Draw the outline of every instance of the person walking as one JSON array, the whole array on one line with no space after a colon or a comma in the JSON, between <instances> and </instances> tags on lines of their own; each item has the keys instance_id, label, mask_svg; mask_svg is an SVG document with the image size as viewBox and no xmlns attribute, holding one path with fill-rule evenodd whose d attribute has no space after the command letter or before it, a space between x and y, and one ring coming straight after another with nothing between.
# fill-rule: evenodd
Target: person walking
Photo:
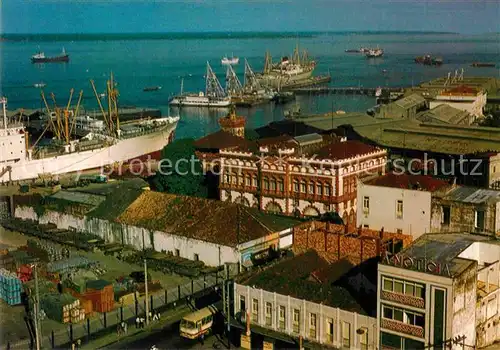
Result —
<instances>
[{"instance_id":1,"label":"person walking","mask_svg":"<svg viewBox=\"0 0 500 350\"><path fill-rule=\"evenodd\" d=\"M76 346L76 350L79 350L81 346L81 339L78 339L77 342Z\"/></svg>"},{"instance_id":2,"label":"person walking","mask_svg":"<svg viewBox=\"0 0 500 350\"><path fill-rule=\"evenodd\" d=\"M137 315L135 322L136 326L136 329L138 329L140 325L140 319Z\"/></svg>"},{"instance_id":3,"label":"person walking","mask_svg":"<svg viewBox=\"0 0 500 350\"><path fill-rule=\"evenodd\" d=\"M204 343L204 339L205 335L206 334L202 333L201 338L201 344L203 347Z\"/></svg>"}]
</instances>

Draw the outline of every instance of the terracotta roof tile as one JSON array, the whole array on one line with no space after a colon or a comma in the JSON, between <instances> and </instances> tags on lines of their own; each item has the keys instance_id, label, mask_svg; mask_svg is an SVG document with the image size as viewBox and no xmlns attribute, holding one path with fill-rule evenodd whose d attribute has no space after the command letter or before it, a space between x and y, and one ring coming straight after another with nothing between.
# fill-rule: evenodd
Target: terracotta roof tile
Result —
<instances>
[{"instance_id":1,"label":"terracotta roof tile","mask_svg":"<svg viewBox=\"0 0 500 350\"><path fill-rule=\"evenodd\" d=\"M437 191L451 186L447 181L436 179L430 176L421 175L397 174L392 172L365 182L366 185L386 187L408 189L419 190L431 192Z\"/></svg>"},{"instance_id":2,"label":"terracotta roof tile","mask_svg":"<svg viewBox=\"0 0 500 350\"><path fill-rule=\"evenodd\" d=\"M221 130L216 132L208 135L195 141L194 145L196 149L201 150L218 150L227 148L238 147L248 147L249 141L225 131Z\"/></svg>"},{"instance_id":3,"label":"terracotta roof tile","mask_svg":"<svg viewBox=\"0 0 500 350\"><path fill-rule=\"evenodd\" d=\"M318 153L318 157L323 159L336 160L347 159L383 150L381 149L361 142L356 140L349 140L342 142L334 142L320 149Z\"/></svg>"}]
</instances>

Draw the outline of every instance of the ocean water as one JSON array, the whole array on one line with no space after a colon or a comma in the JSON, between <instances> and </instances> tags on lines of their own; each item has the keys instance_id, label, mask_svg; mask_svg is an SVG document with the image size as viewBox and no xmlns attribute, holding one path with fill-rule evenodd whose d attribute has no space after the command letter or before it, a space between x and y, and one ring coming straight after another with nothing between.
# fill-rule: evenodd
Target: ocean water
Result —
<instances>
[{"instance_id":1,"label":"ocean water","mask_svg":"<svg viewBox=\"0 0 500 350\"><path fill-rule=\"evenodd\" d=\"M214 33L191 34L51 35L6 35L0 43L1 93L9 99L9 108L37 108L41 106L40 90L32 85L41 82L47 84L44 89L48 99L52 91L59 105L67 104L70 89L75 88L74 103L80 90L84 91L83 108L96 110L97 106L89 81L94 79L98 92L105 92L105 83L112 70L118 83L120 105L160 108L164 115L180 115L181 120L176 133L177 137L200 137L218 129L217 118L227 113L223 110L208 110L200 108L168 109L168 98L179 92L181 77L184 77L184 91L204 91L206 63L210 62L223 86L225 70L220 64L221 57L234 54L240 58L240 64L234 68L242 81L244 70L243 58L247 59L255 72L261 71L264 64L264 53L269 50L275 61L285 55L290 55L297 44L319 63L315 74L331 72L333 86L410 86L464 68L466 75L499 76L500 56L500 34L472 35L425 33ZM297 102L305 113L324 113L332 110L365 111L376 103L371 97L333 95L329 96L299 96ZM247 117L249 127L257 127L283 118L283 110L292 107L268 104L250 109L239 109L238 113ZM70 56L69 64L32 64L29 57L40 50L50 56L59 54L63 47ZM384 58L368 59L359 54L346 54L344 49L379 46L385 50ZM414 64L414 56L429 54L443 57L445 63L440 67L428 67ZM498 68L473 68L469 65L474 61L495 62ZM142 92L145 86L162 86L161 90L153 92Z\"/></svg>"}]
</instances>

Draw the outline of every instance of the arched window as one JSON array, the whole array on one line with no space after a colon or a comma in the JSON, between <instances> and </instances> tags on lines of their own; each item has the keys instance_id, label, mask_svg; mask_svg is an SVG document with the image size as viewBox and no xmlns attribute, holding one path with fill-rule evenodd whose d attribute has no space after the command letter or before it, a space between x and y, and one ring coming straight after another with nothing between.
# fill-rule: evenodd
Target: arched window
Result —
<instances>
[{"instance_id":1,"label":"arched window","mask_svg":"<svg viewBox=\"0 0 500 350\"><path fill-rule=\"evenodd\" d=\"M251 186L251 178L249 174L248 173L245 177L245 186Z\"/></svg>"},{"instance_id":2,"label":"arched window","mask_svg":"<svg viewBox=\"0 0 500 350\"><path fill-rule=\"evenodd\" d=\"M229 184L231 180L231 177L229 173L226 173L225 176L225 183Z\"/></svg>"},{"instance_id":3,"label":"arched window","mask_svg":"<svg viewBox=\"0 0 500 350\"><path fill-rule=\"evenodd\" d=\"M236 184L237 182L237 174L235 173L231 173L231 184Z\"/></svg>"},{"instance_id":4,"label":"arched window","mask_svg":"<svg viewBox=\"0 0 500 350\"><path fill-rule=\"evenodd\" d=\"M269 190L269 180L267 177L263 179L263 186L265 190Z\"/></svg>"},{"instance_id":5,"label":"arched window","mask_svg":"<svg viewBox=\"0 0 500 350\"><path fill-rule=\"evenodd\" d=\"M309 182L309 194L314 194L314 191L315 187L314 182Z\"/></svg>"},{"instance_id":6,"label":"arched window","mask_svg":"<svg viewBox=\"0 0 500 350\"><path fill-rule=\"evenodd\" d=\"M297 192L298 194L299 190L299 184L298 180L293 180L293 188L294 192Z\"/></svg>"},{"instance_id":7,"label":"arched window","mask_svg":"<svg viewBox=\"0 0 500 350\"><path fill-rule=\"evenodd\" d=\"M253 187L257 187L257 177L258 176L254 175L252 177L252 183Z\"/></svg>"},{"instance_id":8,"label":"arched window","mask_svg":"<svg viewBox=\"0 0 500 350\"><path fill-rule=\"evenodd\" d=\"M284 192L284 184L283 179L279 179L278 182L278 191L283 192Z\"/></svg>"},{"instance_id":9,"label":"arched window","mask_svg":"<svg viewBox=\"0 0 500 350\"><path fill-rule=\"evenodd\" d=\"M317 183L316 186L316 194L318 195L322 195L323 193L323 188L322 183Z\"/></svg>"},{"instance_id":10,"label":"arched window","mask_svg":"<svg viewBox=\"0 0 500 350\"><path fill-rule=\"evenodd\" d=\"M301 180L301 187L300 191L303 193L307 193L306 181L305 183L304 179L302 182Z\"/></svg>"},{"instance_id":11,"label":"arched window","mask_svg":"<svg viewBox=\"0 0 500 350\"><path fill-rule=\"evenodd\" d=\"M275 191L276 191L276 179L272 178L270 182L270 190Z\"/></svg>"},{"instance_id":12,"label":"arched window","mask_svg":"<svg viewBox=\"0 0 500 350\"><path fill-rule=\"evenodd\" d=\"M245 180L244 176L245 175L241 173L237 174L239 175L238 178L238 185L242 186L243 185Z\"/></svg>"},{"instance_id":13,"label":"arched window","mask_svg":"<svg viewBox=\"0 0 500 350\"><path fill-rule=\"evenodd\" d=\"M331 188L329 184L325 184L324 189L324 195L326 196L330 196Z\"/></svg>"}]
</instances>

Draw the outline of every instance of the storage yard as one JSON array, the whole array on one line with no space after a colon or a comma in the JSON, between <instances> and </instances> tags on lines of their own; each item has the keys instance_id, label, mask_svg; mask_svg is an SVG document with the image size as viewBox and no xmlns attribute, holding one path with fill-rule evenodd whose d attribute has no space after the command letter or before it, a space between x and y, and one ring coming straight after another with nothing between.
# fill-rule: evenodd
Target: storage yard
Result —
<instances>
[{"instance_id":1,"label":"storage yard","mask_svg":"<svg viewBox=\"0 0 500 350\"><path fill-rule=\"evenodd\" d=\"M101 320L103 313L118 309L122 306L133 306L137 300L142 306L144 302L145 289L142 256L138 253L121 246L107 244L93 237L82 235L77 241L71 232L62 232L50 226L27 222L8 222L5 226L22 228L26 235L0 227L0 282L1 312L3 316L0 322L4 343L12 340L29 339L28 324L23 318L34 310L32 297L35 293L34 264L36 264L40 302L40 313L42 334L46 337L53 332L67 331L68 325L84 324L87 318ZM155 262L157 257L149 253L148 258L152 265L148 272L148 291L151 296L160 295L167 295L166 290L188 283L189 279L181 275L183 264L168 262L167 254L158 253L161 262ZM199 275L203 267L193 270L188 268L183 272ZM163 273L174 271L178 273Z\"/></svg>"}]
</instances>

